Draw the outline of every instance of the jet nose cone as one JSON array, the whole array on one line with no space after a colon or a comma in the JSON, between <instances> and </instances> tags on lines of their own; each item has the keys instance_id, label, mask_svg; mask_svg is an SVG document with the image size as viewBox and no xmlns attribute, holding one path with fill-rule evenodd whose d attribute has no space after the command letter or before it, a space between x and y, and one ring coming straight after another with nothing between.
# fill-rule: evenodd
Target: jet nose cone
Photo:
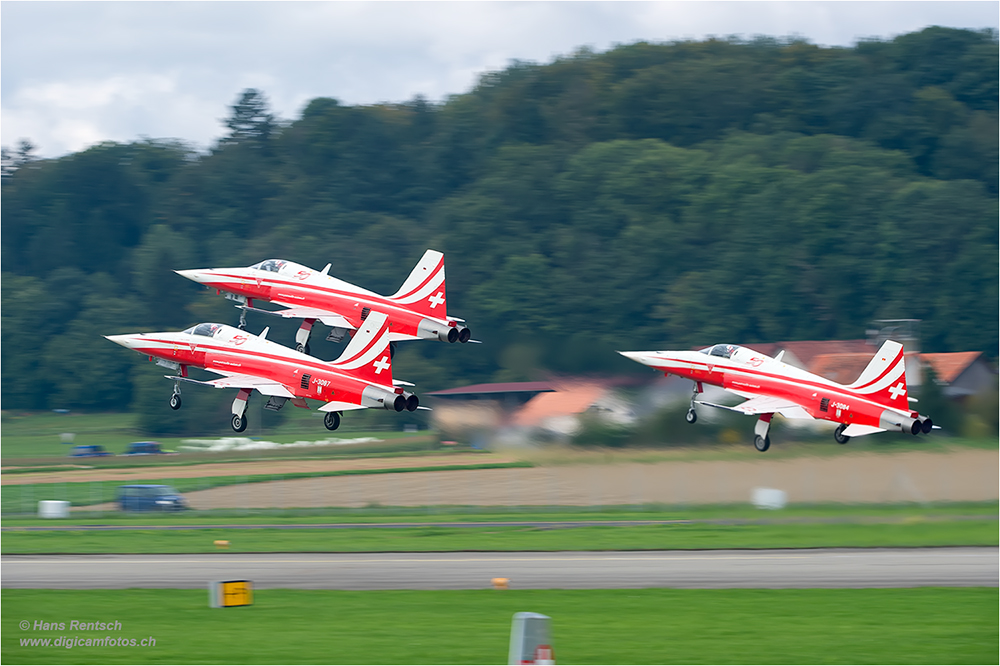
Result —
<instances>
[{"instance_id":1,"label":"jet nose cone","mask_svg":"<svg viewBox=\"0 0 1000 666\"><path fill-rule=\"evenodd\" d=\"M113 342L129 349L134 349L137 345L138 341L142 335L139 334L126 334L122 335L102 336Z\"/></svg>"},{"instance_id":2,"label":"jet nose cone","mask_svg":"<svg viewBox=\"0 0 1000 666\"><path fill-rule=\"evenodd\" d=\"M618 353L625 357L640 363L645 363L647 356L647 352L627 352L619 351Z\"/></svg>"},{"instance_id":3,"label":"jet nose cone","mask_svg":"<svg viewBox=\"0 0 1000 666\"><path fill-rule=\"evenodd\" d=\"M174 272L190 280L203 284L209 282L213 277L213 271L198 269L190 269L188 270L176 270Z\"/></svg>"}]
</instances>

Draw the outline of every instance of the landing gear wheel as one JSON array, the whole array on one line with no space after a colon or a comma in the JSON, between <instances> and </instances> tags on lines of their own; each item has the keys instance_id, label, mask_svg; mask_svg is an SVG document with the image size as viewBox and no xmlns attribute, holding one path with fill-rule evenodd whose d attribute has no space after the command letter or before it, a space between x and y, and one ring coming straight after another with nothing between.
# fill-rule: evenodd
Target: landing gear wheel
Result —
<instances>
[{"instance_id":1,"label":"landing gear wheel","mask_svg":"<svg viewBox=\"0 0 1000 666\"><path fill-rule=\"evenodd\" d=\"M690 424L694 424L697 420L697 412L692 408L687 411L685 416L685 420Z\"/></svg>"},{"instance_id":2,"label":"landing gear wheel","mask_svg":"<svg viewBox=\"0 0 1000 666\"><path fill-rule=\"evenodd\" d=\"M298 343L295 348L297 352L303 353L310 356L311 350L308 342L304 345Z\"/></svg>"},{"instance_id":3,"label":"landing gear wheel","mask_svg":"<svg viewBox=\"0 0 1000 666\"><path fill-rule=\"evenodd\" d=\"M169 402L171 409L176 410L180 409L182 403L181 398L179 394L173 394L170 399Z\"/></svg>"},{"instance_id":4,"label":"landing gear wheel","mask_svg":"<svg viewBox=\"0 0 1000 666\"><path fill-rule=\"evenodd\" d=\"M754 445L757 451L761 452L765 452L769 449L770 443L769 436L761 437L758 434L754 439Z\"/></svg>"},{"instance_id":5,"label":"landing gear wheel","mask_svg":"<svg viewBox=\"0 0 1000 666\"><path fill-rule=\"evenodd\" d=\"M834 433L834 437L837 443L842 445L847 443L850 439L850 437L843 434L844 430L847 428L847 424L840 424L836 429Z\"/></svg>"},{"instance_id":6,"label":"landing gear wheel","mask_svg":"<svg viewBox=\"0 0 1000 666\"><path fill-rule=\"evenodd\" d=\"M324 417L324 426L329 430L333 431L340 427L341 419L339 412L327 412Z\"/></svg>"},{"instance_id":7,"label":"landing gear wheel","mask_svg":"<svg viewBox=\"0 0 1000 666\"><path fill-rule=\"evenodd\" d=\"M234 431L238 432L242 432L246 430L247 426L247 419L246 415L240 416L234 414L232 418L232 427Z\"/></svg>"},{"instance_id":8,"label":"landing gear wheel","mask_svg":"<svg viewBox=\"0 0 1000 666\"><path fill-rule=\"evenodd\" d=\"M390 360L391 359L393 359L396 352L397 347L397 343L395 342L390 342L389 347Z\"/></svg>"}]
</instances>

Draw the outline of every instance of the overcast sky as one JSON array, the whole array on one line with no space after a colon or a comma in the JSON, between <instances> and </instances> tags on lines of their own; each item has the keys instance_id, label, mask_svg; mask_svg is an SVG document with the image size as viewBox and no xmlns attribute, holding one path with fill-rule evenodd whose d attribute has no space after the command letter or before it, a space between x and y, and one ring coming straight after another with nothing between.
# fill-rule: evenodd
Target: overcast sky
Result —
<instances>
[{"instance_id":1,"label":"overcast sky","mask_svg":"<svg viewBox=\"0 0 1000 666\"><path fill-rule=\"evenodd\" d=\"M619 43L740 35L801 36L817 44L850 46L863 37L887 38L933 25L969 28L1000 28L1000 2L984 2L334 2L42 2L6 0L0 4L0 143L9 147L28 137L43 156L58 156L106 140L125 142L141 138L179 138L204 150L225 132L221 123L241 90L252 86L265 91L279 117L295 120L308 100L324 95L348 104L407 101L419 93L434 101L470 90L481 73L504 68L513 59L545 63L585 45L602 52Z\"/></svg>"}]
</instances>

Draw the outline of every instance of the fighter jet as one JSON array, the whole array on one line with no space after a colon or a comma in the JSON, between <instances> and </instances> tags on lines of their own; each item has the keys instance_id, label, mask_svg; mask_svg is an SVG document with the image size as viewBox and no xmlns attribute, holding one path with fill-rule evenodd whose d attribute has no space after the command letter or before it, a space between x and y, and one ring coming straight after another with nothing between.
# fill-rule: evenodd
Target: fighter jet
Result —
<instances>
[{"instance_id":1,"label":"fighter jet","mask_svg":"<svg viewBox=\"0 0 1000 666\"><path fill-rule=\"evenodd\" d=\"M823 419L838 423L834 436L837 443L846 444L851 437L886 431L929 433L935 426L930 418L911 409L909 403L917 400L908 397L902 344L890 340L884 343L855 383L845 386L782 362L783 351L775 359L739 345L720 344L697 351L620 352L624 356L670 375L694 380L695 386L686 420L694 424L697 419L696 404L758 416L753 444L758 451L767 451L770 445L768 433L772 418L777 413L789 419ZM704 384L717 385L748 400L733 407L697 400Z\"/></svg>"},{"instance_id":2,"label":"fighter jet","mask_svg":"<svg viewBox=\"0 0 1000 666\"><path fill-rule=\"evenodd\" d=\"M354 332L374 309L386 313L389 319L391 347L390 354L394 354L397 340L434 339L450 342L471 342L471 332L463 320L447 315L444 262L442 253L428 249L398 291L390 297L383 296L328 275L331 264L319 271L285 260L271 259L243 268L180 270L178 274L207 286L239 304L241 309L240 328L246 328L245 314L247 310L303 320L296 334L296 350L308 354L311 330L317 320L332 328L326 340L338 342L349 332ZM274 311L254 307L254 301L268 301L285 307Z\"/></svg>"},{"instance_id":3,"label":"fighter jet","mask_svg":"<svg viewBox=\"0 0 1000 666\"><path fill-rule=\"evenodd\" d=\"M202 323L180 332L153 333L104 336L113 342L148 356L149 360L178 373L164 376L175 383L169 405L176 410L181 407L180 383L185 382L221 388L235 388L239 390L232 406L232 429L242 433L247 427L246 404L254 389L269 399L263 408L278 411L289 400L297 407L308 408L306 399L322 401L319 411L325 412L324 425L329 430L336 430L340 424L342 411L376 408L399 412L420 409L418 397L402 388L413 384L393 380L389 344L391 334L387 315L373 311L361 325L342 355L333 362L325 362L267 340L267 328L258 336L223 324ZM200 368L222 376L218 379L203 381L188 377L188 367Z\"/></svg>"}]
</instances>

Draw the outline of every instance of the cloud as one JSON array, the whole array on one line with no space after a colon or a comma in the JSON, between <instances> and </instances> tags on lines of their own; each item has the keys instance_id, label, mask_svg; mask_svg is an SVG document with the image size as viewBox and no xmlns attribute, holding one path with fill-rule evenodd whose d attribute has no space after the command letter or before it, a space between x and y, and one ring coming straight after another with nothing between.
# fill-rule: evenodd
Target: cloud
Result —
<instances>
[{"instance_id":1,"label":"cloud","mask_svg":"<svg viewBox=\"0 0 1000 666\"><path fill-rule=\"evenodd\" d=\"M327 95L348 104L406 101L419 93L434 101L471 89L483 73L504 68L512 59L546 62L586 45L602 52L617 43L703 38L708 35L800 35L822 45L849 45L861 37L895 35L935 24L963 27L997 27L1000 4L987 2L226 2L151 2L5 2L0 26L2 143L11 146L21 137L30 138L47 157L77 150L100 140L130 141L142 136L180 138L204 148L224 133L222 122L241 90L251 86L265 91L278 115L293 120L310 99Z\"/></svg>"}]
</instances>

